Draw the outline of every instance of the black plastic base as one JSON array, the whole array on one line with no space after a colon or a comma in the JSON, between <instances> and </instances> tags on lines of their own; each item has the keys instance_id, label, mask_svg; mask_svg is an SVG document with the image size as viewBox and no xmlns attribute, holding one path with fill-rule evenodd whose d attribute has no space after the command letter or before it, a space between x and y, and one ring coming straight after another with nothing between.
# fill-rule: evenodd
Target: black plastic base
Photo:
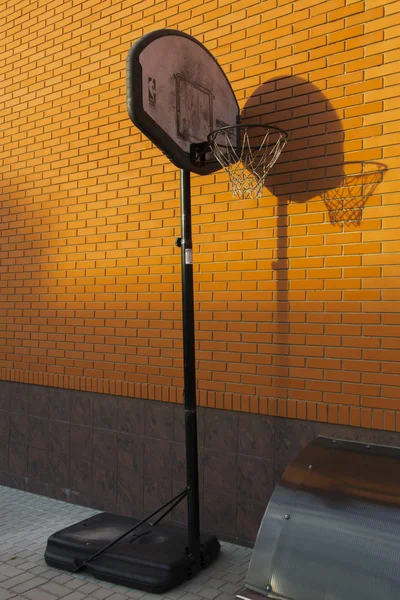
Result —
<instances>
[{"instance_id":1,"label":"black plastic base","mask_svg":"<svg viewBox=\"0 0 400 600\"><path fill-rule=\"evenodd\" d=\"M150 526L145 524L128 535L98 557L86 565L87 570L99 579L154 593L162 593L180 584L195 575L188 551L187 530L163 525ZM50 566L73 572L84 561L135 525L139 520L106 513L102 513L55 533L48 539L45 555L45 561ZM213 534L201 534L201 568L204 568L216 558L220 549L220 544Z\"/></svg>"}]
</instances>

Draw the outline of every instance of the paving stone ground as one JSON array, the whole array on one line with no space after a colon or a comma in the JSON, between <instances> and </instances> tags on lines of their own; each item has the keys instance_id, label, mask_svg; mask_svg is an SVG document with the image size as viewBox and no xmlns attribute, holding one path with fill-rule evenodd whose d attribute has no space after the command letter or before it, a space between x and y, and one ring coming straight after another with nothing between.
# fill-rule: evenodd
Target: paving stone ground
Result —
<instances>
[{"instance_id":1,"label":"paving stone ground","mask_svg":"<svg viewBox=\"0 0 400 600\"><path fill-rule=\"evenodd\" d=\"M193 579L161 595L151 594L107 582L100 581L86 573L71 574L48 567L43 559L47 538L54 532L93 515L98 511L74 505L25 492L0 486L0 600L124 600L128 599L143 600L234 600L236 592L243 587L251 552L248 548L222 542L220 556L209 568L203 571Z\"/></svg>"}]
</instances>

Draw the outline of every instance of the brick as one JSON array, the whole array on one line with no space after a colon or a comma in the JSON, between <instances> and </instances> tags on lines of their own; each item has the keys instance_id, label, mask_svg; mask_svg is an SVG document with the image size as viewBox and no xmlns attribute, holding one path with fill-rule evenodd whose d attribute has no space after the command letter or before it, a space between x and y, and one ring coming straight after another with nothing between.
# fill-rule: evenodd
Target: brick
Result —
<instances>
[{"instance_id":1,"label":"brick","mask_svg":"<svg viewBox=\"0 0 400 600\"><path fill-rule=\"evenodd\" d=\"M30 573L26 573L12 577L1 583L1 587L11 590L11 589L15 589L15 593L21 592L25 589L30 589L40 584L40 582L44 583L46 581L40 578L35 578L35 576ZM36 580L36 583L30 584ZM20 589L21 587L24 589Z\"/></svg>"},{"instance_id":2,"label":"brick","mask_svg":"<svg viewBox=\"0 0 400 600\"><path fill-rule=\"evenodd\" d=\"M24 572L19 569L12 566L13 565L5 564L0 564L0 576L2 577L13 578L19 576L24 576Z\"/></svg>"},{"instance_id":3,"label":"brick","mask_svg":"<svg viewBox=\"0 0 400 600\"><path fill-rule=\"evenodd\" d=\"M343 8L340 8L336 10L331 10L328 14L328 20L331 22L339 19L348 17L352 15L364 12L364 2L356 2L350 5Z\"/></svg>"},{"instance_id":4,"label":"brick","mask_svg":"<svg viewBox=\"0 0 400 600\"><path fill-rule=\"evenodd\" d=\"M0 599L3 600L8 600L12 598L16 598L15 594L7 590L0 588Z\"/></svg>"},{"instance_id":5,"label":"brick","mask_svg":"<svg viewBox=\"0 0 400 600\"><path fill-rule=\"evenodd\" d=\"M346 40L346 44L352 38L356 37L359 38L363 33L364 29L363 25L356 25L358 26L348 27L340 31L337 31L329 35L328 36L328 41L331 45L331 43L335 43L339 41ZM347 49L349 46L347 45Z\"/></svg>"},{"instance_id":6,"label":"brick","mask_svg":"<svg viewBox=\"0 0 400 600\"><path fill-rule=\"evenodd\" d=\"M36 589L30 590L26 592L25 592L24 596L30 600L56 600L54 599L60 596L55 596L39 588Z\"/></svg>"}]
</instances>

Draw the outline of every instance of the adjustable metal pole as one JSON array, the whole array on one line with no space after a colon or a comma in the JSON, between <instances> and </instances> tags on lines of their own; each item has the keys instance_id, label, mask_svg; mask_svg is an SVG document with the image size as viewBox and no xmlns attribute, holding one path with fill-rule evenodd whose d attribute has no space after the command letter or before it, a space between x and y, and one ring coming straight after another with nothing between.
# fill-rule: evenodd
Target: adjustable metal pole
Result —
<instances>
[{"instance_id":1,"label":"adjustable metal pole","mask_svg":"<svg viewBox=\"0 0 400 600\"><path fill-rule=\"evenodd\" d=\"M199 506L198 461L197 436L196 405L195 343L194 325L193 265L192 260L191 202L190 177L190 171L181 169L181 246L182 268L182 305L183 329L184 379L185 436L186 440L186 463L188 494L188 535L189 549L193 562L192 573L196 573L200 568L200 529Z\"/></svg>"}]
</instances>

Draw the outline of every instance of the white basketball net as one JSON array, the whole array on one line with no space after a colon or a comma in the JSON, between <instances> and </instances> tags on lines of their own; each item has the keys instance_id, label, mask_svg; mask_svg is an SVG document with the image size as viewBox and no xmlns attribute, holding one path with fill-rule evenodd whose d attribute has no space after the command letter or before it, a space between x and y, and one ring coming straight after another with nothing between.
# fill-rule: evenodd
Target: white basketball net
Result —
<instances>
[{"instance_id":1,"label":"white basketball net","mask_svg":"<svg viewBox=\"0 0 400 600\"><path fill-rule=\"evenodd\" d=\"M262 196L264 183L269 172L278 159L287 141L287 133L273 128L263 127L261 135L249 135L250 129L245 126L240 128L242 133L241 144L237 145L232 140L234 128L221 129L210 142L210 149L219 163L228 175L232 186L232 195L237 198L248 199L260 198Z\"/></svg>"}]
</instances>

